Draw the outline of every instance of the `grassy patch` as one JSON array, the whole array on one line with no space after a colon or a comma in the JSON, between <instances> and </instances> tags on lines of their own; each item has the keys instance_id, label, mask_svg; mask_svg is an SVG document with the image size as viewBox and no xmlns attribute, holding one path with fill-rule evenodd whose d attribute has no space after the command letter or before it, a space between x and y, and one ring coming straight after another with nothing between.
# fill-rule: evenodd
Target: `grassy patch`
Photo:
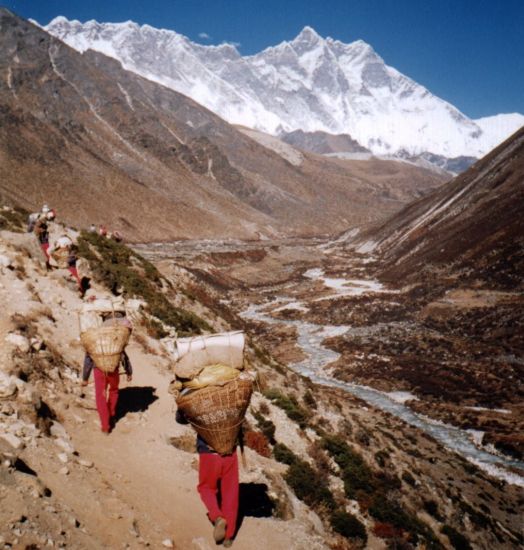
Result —
<instances>
[{"instance_id":1,"label":"grassy patch","mask_svg":"<svg viewBox=\"0 0 524 550\"><path fill-rule=\"evenodd\" d=\"M96 281L107 286L113 292L121 291L130 297L136 296L143 299L148 305L150 313L166 324L175 328L182 335L200 334L203 330L211 331L211 328L205 320L190 312L172 305L168 298L168 294L175 291L171 286L161 275L155 266L123 244L111 240L94 233L82 232L78 240L78 255L88 261Z\"/></svg>"}]
</instances>

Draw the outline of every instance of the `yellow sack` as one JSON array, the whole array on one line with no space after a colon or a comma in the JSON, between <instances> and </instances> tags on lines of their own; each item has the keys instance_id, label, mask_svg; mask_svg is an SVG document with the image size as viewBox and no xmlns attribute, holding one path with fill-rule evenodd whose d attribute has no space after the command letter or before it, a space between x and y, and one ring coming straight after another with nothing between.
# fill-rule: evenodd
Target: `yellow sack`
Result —
<instances>
[{"instance_id":1,"label":"yellow sack","mask_svg":"<svg viewBox=\"0 0 524 550\"><path fill-rule=\"evenodd\" d=\"M240 372L238 369L221 364L216 364L214 365L210 365L203 368L197 377L183 384L184 388L194 389L198 389L210 386L221 386L235 379L239 376Z\"/></svg>"}]
</instances>

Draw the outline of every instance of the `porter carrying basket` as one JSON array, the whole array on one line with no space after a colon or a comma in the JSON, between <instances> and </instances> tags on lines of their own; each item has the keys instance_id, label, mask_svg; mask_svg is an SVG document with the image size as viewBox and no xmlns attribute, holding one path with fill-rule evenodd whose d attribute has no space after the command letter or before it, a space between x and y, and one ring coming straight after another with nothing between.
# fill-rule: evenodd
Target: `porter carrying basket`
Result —
<instances>
[{"instance_id":1,"label":"porter carrying basket","mask_svg":"<svg viewBox=\"0 0 524 550\"><path fill-rule=\"evenodd\" d=\"M86 351L92 358L97 368L106 373L112 372L118 367L121 355L127 345L131 331L129 327L118 325L93 327L80 334L81 341Z\"/></svg>"},{"instance_id":2,"label":"porter carrying basket","mask_svg":"<svg viewBox=\"0 0 524 550\"><path fill-rule=\"evenodd\" d=\"M253 379L243 376L239 377L223 386L211 386L178 396L177 405L198 433L211 448L221 455L227 455L232 453L236 445L239 432L242 423L253 391Z\"/></svg>"}]
</instances>

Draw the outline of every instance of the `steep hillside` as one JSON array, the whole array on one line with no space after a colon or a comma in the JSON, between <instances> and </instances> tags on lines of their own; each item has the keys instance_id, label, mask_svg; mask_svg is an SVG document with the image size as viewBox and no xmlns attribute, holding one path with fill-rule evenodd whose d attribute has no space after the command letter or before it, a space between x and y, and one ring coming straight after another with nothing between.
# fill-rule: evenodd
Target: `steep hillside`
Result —
<instances>
[{"instance_id":1,"label":"steep hillside","mask_svg":"<svg viewBox=\"0 0 524 550\"><path fill-rule=\"evenodd\" d=\"M200 319L215 331L241 327L243 322L229 311L229 322L215 312L225 308L217 292L184 269L171 264L162 266L163 274L124 246L86 234L78 240L82 273L90 276L94 293L107 296L115 276L124 295L135 327L128 351L135 370L132 384L122 384L115 428L108 437L100 433L93 400L93 388L78 385L82 353L75 316L82 303L65 270L46 272L33 235L12 231L22 227L24 217L8 208L11 230L0 233L0 305L2 309L0 379L0 501L0 541L6 547L36 548L49 546L91 549L103 547L213 549L210 525L196 491L195 438L191 428L175 424L173 398L167 393L171 376L173 333L166 337L157 329L203 330L193 323ZM249 323L247 360L260 376L246 422L247 468L241 470L241 521L234 548L252 550L254 540L262 547L332 549L401 547L451 548L514 549L522 542L515 515L518 504L517 487L504 486L414 428L338 390L316 386L287 370L256 343ZM193 324L182 326L179 317L162 319L158 306L167 302ZM78 237L71 229L53 226L53 230Z\"/></svg>"},{"instance_id":2,"label":"steep hillside","mask_svg":"<svg viewBox=\"0 0 524 550\"><path fill-rule=\"evenodd\" d=\"M30 209L40 207L43 202L51 203L70 224L84 227L91 223L105 223L134 240L164 240L193 237L232 237L251 238L279 234L316 234L336 231L349 223L367 223L399 208L383 197L371 177L370 184L353 177L350 166L342 167L325 159L303 156L299 165L295 165L277 152L251 139L185 96L124 70L117 61L91 51L80 54L35 26L2 9L0 13L0 47L5 54L0 60L0 192ZM414 169L406 177L415 192L404 200L440 183L443 178L429 172ZM395 185L392 181L391 192L395 195Z\"/></svg>"},{"instance_id":3,"label":"steep hillside","mask_svg":"<svg viewBox=\"0 0 524 550\"><path fill-rule=\"evenodd\" d=\"M379 229L359 237L360 250L372 252L380 257L384 276L391 279L408 277L415 280L425 271L438 270L445 277L460 275L463 280L502 289L522 289L524 266L524 223L522 215L524 207L524 127L466 172L432 194L410 205L382 225Z\"/></svg>"}]
</instances>

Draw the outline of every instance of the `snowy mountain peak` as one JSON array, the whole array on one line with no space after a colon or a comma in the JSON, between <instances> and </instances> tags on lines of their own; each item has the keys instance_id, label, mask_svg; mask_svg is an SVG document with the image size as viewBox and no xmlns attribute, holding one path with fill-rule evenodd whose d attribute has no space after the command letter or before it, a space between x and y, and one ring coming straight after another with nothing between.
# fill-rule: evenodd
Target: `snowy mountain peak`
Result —
<instances>
[{"instance_id":1,"label":"snowy mountain peak","mask_svg":"<svg viewBox=\"0 0 524 550\"><path fill-rule=\"evenodd\" d=\"M305 26L299 34L293 39L292 44L298 44L311 45L315 44L324 40L313 28L309 26Z\"/></svg>"},{"instance_id":2,"label":"snowy mountain peak","mask_svg":"<svg viewBox=\"0 0 524 550\"><path fill-rule=\"evenodd\" d=\"M308 132L320 131L332 134L348 134L376 154L390 154L416 155L426 152L450 158L462 156L481 157L522 124L522 115L477 122L469 119L448 103L433 95L425 88L386 64L370 45L361 40L346 44L332 38L322 38L311 26L305 26L296 37L251 56L241 56L233 45L206 46L194 43L174 31L156 29L147 25L140 26L133 22L108 23L69 21L60 15L44 28L81 52L89 48L118 59L124 67L191 97L229 122L275 134L297 130Z\"/></svg>"}]
</instances>

